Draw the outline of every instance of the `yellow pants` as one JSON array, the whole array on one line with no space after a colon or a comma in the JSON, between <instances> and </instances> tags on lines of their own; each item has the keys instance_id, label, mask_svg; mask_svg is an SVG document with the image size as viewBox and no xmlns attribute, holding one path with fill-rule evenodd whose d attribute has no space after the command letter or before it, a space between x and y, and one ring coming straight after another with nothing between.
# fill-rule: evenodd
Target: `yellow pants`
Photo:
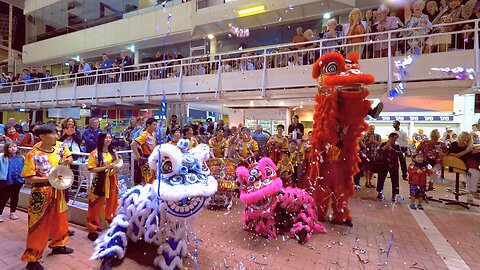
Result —
<instances>
[{"instance_id":1,"label":"yellow pants","mask_svg":"<svg viewBox=\"0 0 480 270\"><path fill-rule=\"evenodd\" d=\"M45 186L43 187L33 187L30 196L28 210L28 231L26 249L21 258L22 261L31 262L36 262L40 260L43 252L48 242L49 236L51 239L49 246L51 248L64 246L68 239L68 211L60 212L60 207L62 203L65 204L64 198L62 194L63 191L56 190L50 186ZM57 195L55 199L55 191Z\"/></svg>"}]
</instances>

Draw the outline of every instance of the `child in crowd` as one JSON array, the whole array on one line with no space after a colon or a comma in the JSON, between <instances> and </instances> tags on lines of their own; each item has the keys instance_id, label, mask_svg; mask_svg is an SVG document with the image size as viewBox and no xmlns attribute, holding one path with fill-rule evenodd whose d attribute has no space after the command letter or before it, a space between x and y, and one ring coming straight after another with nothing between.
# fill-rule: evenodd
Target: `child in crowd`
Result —
<instances>
[{"instance_id":1,"label":"child in crowd","mask_svg":"<svg viewBox=\"0 0 480 270\"><path fill-rule=\"evenodd\" d=\"M426 165L423 153L417 153L413 155L413 162L408 168L411 201L410 208L413 209L417 209L423 210L422 202L426 195L425 195L427 180L427 176L432 174L433 172L430 165ZM415 200L418 200L418 204L415 206Z\"/></svg>"},{"instance_id":2,"label":"child in crowd","mask_svg":"<svg viewBox=\"0 0 480 270\"><path fill-rule=\"evenodd\" d=\"M19 218L16 213L16 209L18 204L19 194L20 190L24 183L24 179L20 176L22 171L24 162L23 157L18 154L18 148L16 144L12 142L8 142L4 147L4 151L0 155L0 222L3 222L2 214L5 206L8 200L10 199L10 219L15 220Z\"/></svg>"},{"instance_id":3,"label":"child in crowd","mask_svg":"<svg viewBox=\"0 0 480 270\"><path fill-rule=\"evenodd\" d=\"M5 128L5 135L11 140L18 145L19 144L21 140L20 136L14 126L8 125Z\"/></svg>"},{"instance_id":4,"label":"child in crowd","mask_svg":"<svg viewBox=\"0 0 480 270\"><path fill-rule=\"evenodd\" d=\"M294 187L298 184L299 178L300 180L298 173L300 169L301 172L301 168L303 157L303 153L299 148L296 140L291 140L289 143L288 150L290 153L290 160L294 169L294 173L292 179Z\"/></svg>"},{"instance_id":5,"label":"child in crowd","mask_svg":"<svg viewBox=\"0 0 480 270\"><path fill-rule=\"evenodd\" d=\"M281 159L279 163L277 165L277 175L282 179L283 185L284 187L291 186L292 186L292 180L294 173L294 167L292 163L290 158L291 154L289 151L283 151L281 155Z\"/></svg>"}]
</instances>

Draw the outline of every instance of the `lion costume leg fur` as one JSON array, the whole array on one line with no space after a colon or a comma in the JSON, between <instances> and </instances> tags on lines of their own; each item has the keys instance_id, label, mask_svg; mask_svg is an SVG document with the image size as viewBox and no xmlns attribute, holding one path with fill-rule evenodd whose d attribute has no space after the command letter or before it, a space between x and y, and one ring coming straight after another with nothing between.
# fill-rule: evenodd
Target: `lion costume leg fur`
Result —
<instances>
[{"instance_id":1,"label":"lion costume leg fur","mask_svg":"<svg viewBox=\"0 0 480 270\"><path fill-rule=\"evenodd\" d=\"M332 200L333 222L351 224L352 220L348 206L348 200L354 193L353 177L358 171L357 163L359 159L356 154L359 148L357 140L368 126L364 119L371 107L371 101L365 100L369 91L349 92L332 91L328 94L317 94L315 98L317 102L314 114L314 123L312 135L312 145L313 149L310 167L310 180L315 186L314 194L319 220L325 220L330 200ZM340 130L343 132L340 137Z\"/></svg>"}]
</instances>

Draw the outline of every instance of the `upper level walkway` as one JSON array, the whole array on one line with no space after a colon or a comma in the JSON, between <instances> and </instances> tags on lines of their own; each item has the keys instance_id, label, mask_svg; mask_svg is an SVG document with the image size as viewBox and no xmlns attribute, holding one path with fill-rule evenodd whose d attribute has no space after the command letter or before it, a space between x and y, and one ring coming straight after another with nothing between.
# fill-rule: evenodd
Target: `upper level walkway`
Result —
<instances>
[{"instance_id":1,"label":"upper level walkway","mask_svg":"<svg viewBox=\"0 0 480 270\"><path fill-rule=\"evenodd\" d=\"M348 38L341 38L293 44L285 44L199 57L179 59L138 65L127 68L95 71L88 74L63 75L17 85L6 85L0 91L0 109L62 107L78 106L82 104L90 104L99 106L151 104L159 104L164 94L168 101L214 102L228 106L247 106L254 100L258 106L279 106L281 101L285 105L293 104L313 98L316 92L316 82L311 77L311 64L324 52L337 50L348 51L355 46L363 45L365 53L360 63L363 72L373 74L376 79L375 85L369 87L372 99L382 97L399 82L398 70L395 66L395 61L402 60L416 48L423 50L426 44L439 45L442 36L450 36L452 43L447 51L422 52L407 69L407 75L404 80L407 84L406 96L475 92L479 81L455 80L437 71L430 70L436 67L457 67L472 68L476 71L480 71L479 42L479 20L459 22L456 28L465 30L445 33L441 32L424 36L414 35L414 28L402 29L382 33L384 39L380 39L378 34L365 34L365 43L347 44ZM380 45L388 49L388 55L383 57L377 49ZM462 27L467 24L473 25L471 29ZM435 25L436 28L453 24Z\"/></svg>"}]
</instances>

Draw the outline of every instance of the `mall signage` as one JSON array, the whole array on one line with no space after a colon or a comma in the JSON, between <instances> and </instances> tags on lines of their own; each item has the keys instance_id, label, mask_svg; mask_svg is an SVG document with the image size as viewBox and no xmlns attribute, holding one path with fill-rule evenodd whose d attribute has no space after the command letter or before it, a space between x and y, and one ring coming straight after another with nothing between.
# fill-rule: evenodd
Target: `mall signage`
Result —
<instances>
[{"instance_id":1,"label":"mall signage","mask_svg":"<svg viewBox=\"0 0 480 270\"><path fill-rule=\"evenodd\" d=\"M401 122L404 121L426 121L430 122L434 121L439 122L450 122L454 120L454 116L381 116L376 119L376 121L387 121L385 122L397 120ZM371 121L375 120L368 116L367 120Z\"/></svg>"}]
</instances>

